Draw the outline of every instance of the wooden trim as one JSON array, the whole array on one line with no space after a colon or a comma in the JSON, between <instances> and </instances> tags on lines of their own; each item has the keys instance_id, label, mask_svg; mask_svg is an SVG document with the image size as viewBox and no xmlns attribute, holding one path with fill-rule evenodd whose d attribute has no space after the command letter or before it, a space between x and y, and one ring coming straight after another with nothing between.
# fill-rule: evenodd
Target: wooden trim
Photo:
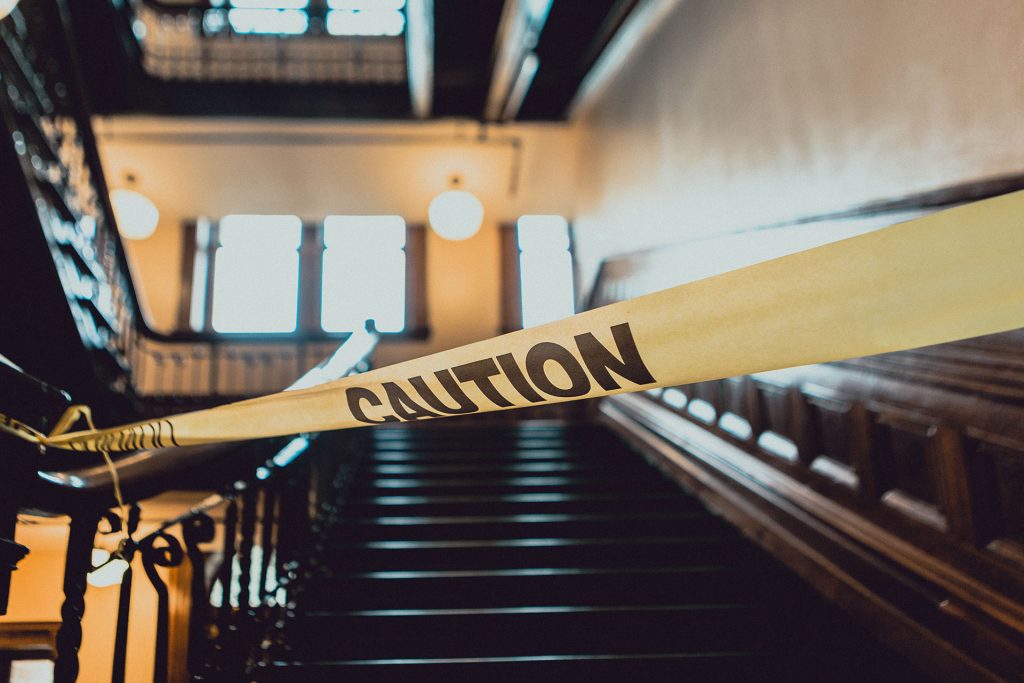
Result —
<instances>
[{"instance_id":1,"label":"wooden trim","mask_svg":"<svg viewBox=\"0 0 1024 683\"><path fill-rule=\"evenodd\" d=\"M218 221L210 221L210 227L207 245L207 273L205 295L203 332L214 333L212 324L214 295L213 286L216 268L216 262L220 244L220 226Z\"/></svg>"},{"instance_id":2,"label":"wooden trim","mask_svg":"<svg viewBox=\"0 0 1024 683\"><path fill-rule=\"evenodd\" d=\"M429 337L428 311L426 226L422 224L408 224L406 230L406 332L399 336L409 336L414 338L425 339Z\"/></svg>"},{"instance_id":3,"label":"wooden trim","mask_svg":"<svg viewBox=\"0 0 1024 683\"><path fill-rule=\"evenodd\" d=\"M324 244L322 227L314 223L304 223L302 227L299 255L299 280L297 292L297 312L296 331L314 333L321 330L322 295L323 288L322 279Z\"/></svg>"},{"instance_id":4,"label":"wooden trim","mask_svg":"<svg viewBox=\"0 0 1024 683\"><path fill-rule=\"evenodd\" d=\"M572 280L574 307L574 313L579 312L586 309L582 308L584 300L582 293L582 279L581 274L576 256L577 238L575 224L571 221L567 221L568 227L568 235L569 245L568 250L570 254L572 274Z\"/></svg>"},{"instance_id":5,"label":"wooden trim","mask_svg":"<svg viewBox=\"0 0 1024 683\"><path fill-rule=\"evenodd\" d=\"M919 666L942 679L987 680L1015 677L1024 667L1024 653L1019 644L1024 622L1024 605L992 590L973 576L947 564L882 527L849 512L844 507L695 424L642 397L625 395L607 399L600 407L605 419L661 468L808 581L825 596L872 625L878 635L911 657Z\"/></svg>"},{"instance_id":6,"label":"wooden trim","mask_svg":"<svg viewBox=\"0 0 1024 683\"><path fill-rule=\"evenodd\" d=\"M500 247L501 283L501 333L522 329L522 300L521 295L519 250L516 231L516 224L506 222L499 225Z\"/></svg>"},{"instance_id":7,"label":"wooden trim","mask_svg":"<svg viewBox=\"0 0 1024 683\"><path fill-rule=\"evenodd\" d=\"M58 621L41 621L39 622L0 622L0 660L25 659L54 659L56 655L56 635L62 624Z\"/></svg>"},{"instance_id":8,"label":"wooden trim","mask_svg":"<svg viewBox=\"0 0 1024 683\"><path fill-rule=\"evenodd\" d=\"M177 328L181 330L191 330L191 305L195 274L194 272L197 247L197 221L186 221L182 227L182 265L180 278L179 303L177 317Z\"/></svg>"}]
</instances>

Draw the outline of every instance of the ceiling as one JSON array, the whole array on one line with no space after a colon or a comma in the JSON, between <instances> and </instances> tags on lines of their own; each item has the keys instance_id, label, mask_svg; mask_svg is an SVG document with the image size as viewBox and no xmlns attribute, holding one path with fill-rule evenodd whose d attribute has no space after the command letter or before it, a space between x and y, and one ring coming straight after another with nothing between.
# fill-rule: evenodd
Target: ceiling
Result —
<instances>
[{"instance_id":1,"label":"ceiling","mask_svg":"<svg viewBox=\"0 0 1024 683\"><path fill-rule=\"evenodd\" d=\"M97 3L70 3L71 23L82 72L95 113L209 116L279 116L292 118L415 119L461 118L483 121L564 121L579 86L639 0L105 0ZM393 8L405 17L379 35L339 34L331 14L359 15L359 11L333 11L340 7L359 7L361 3ZM293 35L247 33L234 8L252 6L302 7L293 14L301 20Z\"/></svg>"}]
</instances>

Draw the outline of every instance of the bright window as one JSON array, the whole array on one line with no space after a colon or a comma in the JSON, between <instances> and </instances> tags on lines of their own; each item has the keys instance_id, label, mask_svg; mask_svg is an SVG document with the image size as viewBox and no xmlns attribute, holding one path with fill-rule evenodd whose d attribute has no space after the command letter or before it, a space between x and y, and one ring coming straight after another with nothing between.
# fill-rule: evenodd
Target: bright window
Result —
<instances>
[{"instance_id":1,"label":"bright window","mask_svg":"<svg viewBox=\"0 0 1024 683\"><path fill-rule=\"evenodd\" d=\"M299 261L299 249L303 224L297 216L230 215L222 218L219 228L219 246L216 250L213 279L212 328L218 332L292 332L297 328Z\"/></svg>"},{"instance_id":2,"label":"bright window","mask_svg":"<svg viewBox=\"0 0 1024 683\"><path fill-rule=\"evenodd\" d=\"M521 297L522 327L526 328L557 320L571 315L575 312L572 257L568 222L564 217L555 215L525 215L518 220L516 229L519 254L519 282Z\"/></svg>"},{"instance_id":3,"label":"bright window","mask_svg":"<svg viewBox=\"0 0 1024 683\"><path fill-rule=\"evenodd\" d=\"M321 327L328 332L347 332L363 329L366 320L373 319L379 332L402 332L405 328L406 296L406 223L399 216L328 216L324 222L324 241L321 310Z\"/></svg>"},{"instance_id":4,"label":"bright window","mask_svg":"<svg viewBox=\"0 0 1024 683\"><path fill-rule=\"evenodd\" d=\"M236 33L247 34L265 34L294 35L306 33L309 25L309 16L304 10L284 9L250 9L231 9L228 13L228 20L232 28Z\"/></svg>"},{"instance_id":5,"label":"bright window","mask_svg":"<svg viewBox=\"0 0 1024 683\"><path fill-rule=\"evenodd\" d=\"M186 280L193 286L183 297L179 317L180 329L226 333L300 333L307 336L336 335L363 329L367 320L373 320L378 332L425 335L425 231L422 225L408 226L402 217L393 215L363 216L328 215L322 222L306 223L294 215L228 215L217 221L198 219L186 245Z\"/></svg>"}]
</instances>

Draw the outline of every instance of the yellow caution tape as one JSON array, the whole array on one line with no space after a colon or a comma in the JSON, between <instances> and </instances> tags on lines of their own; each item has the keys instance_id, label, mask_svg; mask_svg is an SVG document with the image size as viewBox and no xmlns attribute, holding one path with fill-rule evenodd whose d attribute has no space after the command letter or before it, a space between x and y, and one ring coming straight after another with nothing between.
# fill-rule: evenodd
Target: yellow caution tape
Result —
<instances>
[{"instance_id":1,"label":"yellow caution tape","mask_svg":"<svg viewBox=\"0 0 1024 683\"><path fill-rule=\"evenodd\" d=\"M1024 327L1024 191L944 211L891 227L583 313L559 321L308 388L279 393L209 409L106 429L57 434L45 437L0 416L0 425L47 446L84 451L112 451L229 441L419 420L561 402L900 350Z\"/></svg>"}]
</instances>

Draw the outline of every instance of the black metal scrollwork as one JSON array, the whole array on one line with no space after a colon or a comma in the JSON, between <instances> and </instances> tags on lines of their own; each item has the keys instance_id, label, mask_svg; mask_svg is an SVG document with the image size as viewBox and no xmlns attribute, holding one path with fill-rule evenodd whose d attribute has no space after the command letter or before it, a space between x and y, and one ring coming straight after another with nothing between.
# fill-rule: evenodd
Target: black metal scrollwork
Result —
<instances>
[{"instance_id":1,"label":"black metal scrollwork","mask_svg":"<svg viewBox=\"0 0 1024 683\"><path fill-rule=\"evenodd\" d=\"M157 567L178 567L184 559L185 553L178 539L162 530L148 536L140 542L139 547L145 571L158 596L156 647L154 666L154 683L166 683L168 676L169 616L169 596L166 584L160 576Z\"/></svg>"},{"instance_id":2,"label":"black metal scrollwork","mask_svg":"<svg viewBox=\"0 0 1024 683\"><path fill-rule=\"evenodd\" d=\"M197 673L206 660L205 651L210 634L207 628L209 621L209 588L206 581L204 553L198 545L213 541L215 534L215 522L209 515L204 513L197 513L182 521L181 526L186 552L192 569L190 587L192 616L189 621L188 646L187 658L189 671Z\"/></svg>"},{"instance_id":3,"label":"black metal scrollwork","mask_svg":"<svg viewBox=\"0 0 1024 683\"><path fill-rule=\"evenodd\" d=\"M115 632L115 647L111 679L113 683L122 683L125 679L131 596L133 573L131 566L137 548L131 540L131 535L136 532L140 519L140 510L138 505L131 505L127 521L127 528L128 536L122 543L119 551L128 566L122 579L119 595L117 622ZM104 515L111 525L111 534L120 530L120 518Z\"/></svg>"}]
</instances>

